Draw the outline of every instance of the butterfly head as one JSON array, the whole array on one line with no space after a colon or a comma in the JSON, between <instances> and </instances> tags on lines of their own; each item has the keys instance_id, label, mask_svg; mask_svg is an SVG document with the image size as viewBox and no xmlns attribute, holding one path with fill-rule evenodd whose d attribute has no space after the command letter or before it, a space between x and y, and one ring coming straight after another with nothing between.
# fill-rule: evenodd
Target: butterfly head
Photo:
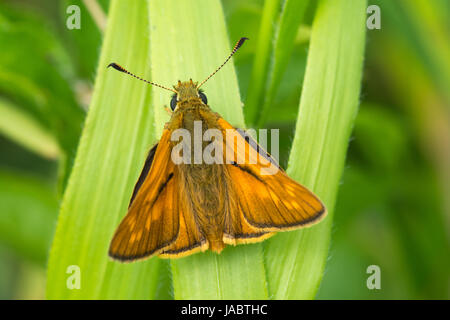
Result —
<instances>
[{"instance_id":1,"label":"butterfly head","mask_svg":"<svg viewBox=\"0 0 450 320\"><path fill-rule=\"evenodd\" d=\"M193 82L191 78L189 81L184 82L178 81L177 85L173 86L175 93L172 97L170 104L172 110L175 110L176 107L187 103L194 103L207 104L207 98L205 94L204 94L202 90L198 89L198 82Z\"/></svg>"}]
</instances>

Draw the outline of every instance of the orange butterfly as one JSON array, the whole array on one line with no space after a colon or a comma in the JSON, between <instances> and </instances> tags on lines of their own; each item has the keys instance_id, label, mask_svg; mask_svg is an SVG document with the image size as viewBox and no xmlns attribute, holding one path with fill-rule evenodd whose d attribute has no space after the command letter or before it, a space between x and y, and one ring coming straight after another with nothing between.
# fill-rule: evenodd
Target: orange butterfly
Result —
<instances>
[{"instance_id":1,"label":"orange butterfly","mask_svg":"<svg viewBox=\"0 0 450 320\"><path fill-rule=\"evenodd\" d=\"M274 159L255 142L245 131L234 128L218 114L212 111L208 105L206 95L198 89L227 62L247 38L241 38L223 64L199 85L191 80L187 82L179 82L173 90L140 78L114 63L110 64L113 68L151 84L174 92L171 102L172 115L170 121L166 124L160 140L150 151L141 174L133 191L127 214L117 229L110 244L109 255L114 259L122 261L131 261L157 255L163 258L178 258L209 249L219 253L227 244L233 245L259 242L271 236L276 232L296 229L316 223L326 215L326 209L319 199L307 189L287 176ZM171 137L176 130L182 129L194 134L196 122L202 123L201 135L209 129L215 129L224 136L231 131L234 135L233 139L201 141L200 146L201 153L206 150L208 142L219 143L225 152L215 154L222 162L209 164L202 162L175 162L172 157L177 144ZM198 147L192 142L187 142L183 140L183 155L192 160L195 156L194 151ZM269 167L275 167L275 172L268 172Z\"/></svg>"}]
</instances>

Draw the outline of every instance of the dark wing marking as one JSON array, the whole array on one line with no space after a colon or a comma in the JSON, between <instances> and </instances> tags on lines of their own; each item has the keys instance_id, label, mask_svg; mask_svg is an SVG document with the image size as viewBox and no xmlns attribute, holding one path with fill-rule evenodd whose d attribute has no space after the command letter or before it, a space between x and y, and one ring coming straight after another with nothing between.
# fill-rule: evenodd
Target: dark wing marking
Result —
<instances>
[{"instance_id":1,"label":"dark wing marking","mask_svg":"<svg viewBox=\"0 0 450 320\"><path fill-rule=\"evenodd\" d=\"M130 208L132 204L132 203L149 172L153 161L154 157L158 144L157 142L150 150L146 159L145 163L138 180L134 188L132 196L130 200L128 208Z\"/></svg>"},{"instance_id":2,"label":"dark wing marking","mask_svg":"<svg viewBox=\"0 0 450 320\"><path fill-rule=\"evenodd\" d=\"M236 128L236 130L246 141L249 145L268 161L274 165L279 169L282 170L282 169L274 158L257 143L245 130L238 128Z\"/></svg>"}]
</instances>

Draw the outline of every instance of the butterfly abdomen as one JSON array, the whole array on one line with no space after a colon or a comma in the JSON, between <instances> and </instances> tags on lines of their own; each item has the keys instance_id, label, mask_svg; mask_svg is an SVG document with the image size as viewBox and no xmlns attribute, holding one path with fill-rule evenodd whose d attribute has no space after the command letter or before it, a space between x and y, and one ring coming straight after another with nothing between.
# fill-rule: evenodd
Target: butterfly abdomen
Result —
<instances>
[{"instance_id":1,"label":"butterfly abdomen","mask_svg":"<svg viewBox=\"0 0 450 320\"><path fill-rule=\"evenodd\" d=\"M183 190L186 190L187 194L196 222L199 227L200 231L207 240L209 244L210 249L219 253L225 246L222 240L223 235L226 206L225 202L227 189L222 166L218 165L213 166L209 165L190 165L188 164L180 171L184 173L184 186Z\"/></svg>"}]
</instances>

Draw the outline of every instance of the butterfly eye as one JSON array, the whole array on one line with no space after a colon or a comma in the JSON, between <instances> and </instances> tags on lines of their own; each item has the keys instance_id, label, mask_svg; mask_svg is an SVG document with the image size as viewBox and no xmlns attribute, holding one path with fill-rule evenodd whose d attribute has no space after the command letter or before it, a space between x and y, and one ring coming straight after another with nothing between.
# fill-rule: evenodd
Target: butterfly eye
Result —
<instances>
[{"instance_id":1,"label":"butterfly eye","mask_svg":"<svg viewBox=\"0 0 450 320\"><path fill-rule=\"evenodd\" d=\"M204 104L207 104L207 98L205 94L202 92L200 91L198 92L199 96Z\"/></svg>"},{"instance_id":2,"label":"butterfly eye","mask_svg":"<svg viewBox=\"0 0 450 320\"><path fill-rule=\"evenodd\" d=\"M170 104L170 106L173 112L175 110L177 103L177 96L175 93L172 97Z\"/></svg>"}]
</instances>

